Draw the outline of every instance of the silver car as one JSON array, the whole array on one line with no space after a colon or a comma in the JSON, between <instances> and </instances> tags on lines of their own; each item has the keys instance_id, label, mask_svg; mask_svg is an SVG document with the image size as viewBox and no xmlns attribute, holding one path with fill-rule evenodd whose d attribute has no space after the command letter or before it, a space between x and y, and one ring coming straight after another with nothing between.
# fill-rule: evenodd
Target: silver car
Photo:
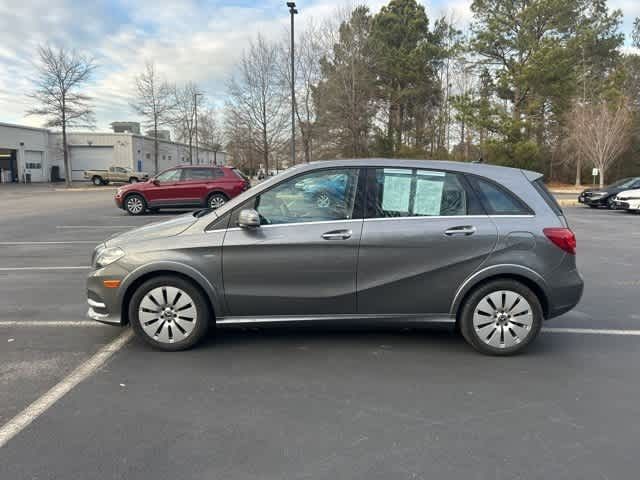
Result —
<instances>
[{"instance_id":1,"label":"silver car","mask_svg":"<svg viewBox=\"0 0 640 480\"><path fill-rule=\"evenodd\" d=\"M538 335L542 322L574 308L583 293L583 282L575 266L575 239L559 206L545 188L540 173L482 164L435 161L363 159L319 162L294 167L241 194L216 211L202 210L114 236L96 248L87 285L90 318L119 326L130 324L139 336L154 347L164 350L182 350L197 344L214 325L263 322L380 320L455 323L469 344L486 354L507 355L521 351Z\"/></svg>"}]
</instances>

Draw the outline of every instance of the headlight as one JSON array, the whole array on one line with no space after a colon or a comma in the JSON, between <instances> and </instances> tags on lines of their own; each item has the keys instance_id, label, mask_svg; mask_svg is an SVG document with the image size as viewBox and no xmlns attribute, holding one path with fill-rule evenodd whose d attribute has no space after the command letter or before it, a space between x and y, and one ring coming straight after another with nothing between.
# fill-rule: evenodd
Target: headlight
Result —
<instances>
[{"instance_id":1,"label":"headlight","mask_svg":"<svg viewBox=\"0 0 640 480\"><path fill-rule=\"evenodd\" d=\"M121 248L117 247L108 247L110 248L105 248L100 251L99 252L96 257L95 264L96 268L101 268L111 264L123 257L125 253Z\"/></svg>"}]
</instances>

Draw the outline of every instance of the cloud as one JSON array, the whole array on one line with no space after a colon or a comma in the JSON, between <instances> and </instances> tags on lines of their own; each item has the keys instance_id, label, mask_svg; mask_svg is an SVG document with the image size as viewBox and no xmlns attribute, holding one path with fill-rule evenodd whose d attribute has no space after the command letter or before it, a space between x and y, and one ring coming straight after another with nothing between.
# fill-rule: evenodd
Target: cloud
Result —
<instances>
[{"instance_id":1,"label":"cloud","mask_svg":"<svg viewBox=\"0 0 640 480\"><path fill-rule=\"evenodd\" d=\"M130 107L136 76L142 71L146 60L154 60L158 71L171 82L196 81L212 103L222 104L226 94L226 84L243 50L257 33L272 39L285 39L289 26L289 16L283 0L101 0L94 2L75 0L1 0L0 5L0 29L3 33L0 51L0 121L40 126L44 120L34 117L25 117L24 113L31 105L26 95L32 88L36 73L34 59L37 45L46 42L79 50L94 57L99 66L87 91L93 97L98 129L105 130L112 121L138 119ZM311 18L318 21L331 17L338 7L359 4L358 0L297 0L300 13L295 19L299 32ZM471 21L470 0L423 0L431 20L451 11L462 29ZM640 3L636 0L611 0L610 6L624 9L627 32L633 18L640 13ZM371 0L366 2L374 14L387 0Z\"/></svg>"}]
</instances>

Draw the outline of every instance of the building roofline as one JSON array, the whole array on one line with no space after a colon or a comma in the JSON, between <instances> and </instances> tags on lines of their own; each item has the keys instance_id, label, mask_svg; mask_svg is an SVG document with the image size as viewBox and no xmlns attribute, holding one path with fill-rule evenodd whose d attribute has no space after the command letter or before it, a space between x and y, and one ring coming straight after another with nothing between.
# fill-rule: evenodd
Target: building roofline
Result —
<instances>
[{"instance_id":1,"label":"building roofline","mask_svg":"<svg viewBox=\"0 0 640 480\"><path fill-rule=\"evenodd\" d=\"M115 133L117 132L107 132L75 131L70 131L67 135L90 135L113 136L126 136L135 137L139 138L146 139L153 141L154 137L147 136L142 134L136 134L129 132ZM184 143L158 138L159 143L173 144L189 148L189 145ZM213 150L204 145L199 144L198 149L213 152ZM215 153L222 153L226 155L228 153L223 150L219 150ZM61 132L49 132L53 134L61 135Z\"/></svg>"},{"instance_id":2,"label":"building roofline","mask_svg":"<svg viewBox=\"0 0 640 480\"><path fill-rule=\"evenodd\" d=\"M22 125L0 122L0 127L3 127L14 128L31 130L35 131L44 132L50 133L50 130L46 128L41 128Z\"/></svg>"}]
</instances>

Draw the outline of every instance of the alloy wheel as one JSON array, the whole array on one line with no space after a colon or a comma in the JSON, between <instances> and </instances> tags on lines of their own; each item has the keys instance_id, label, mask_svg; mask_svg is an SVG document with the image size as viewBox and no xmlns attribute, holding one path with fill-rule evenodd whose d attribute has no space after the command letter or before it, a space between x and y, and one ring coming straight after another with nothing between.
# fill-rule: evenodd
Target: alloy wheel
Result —
<instances>
[{"instance_id":1,"label":"alloy wheel","mask_svg":"<svg viewBox=\"0 0 640 480\"><path fill-rule=\"evenodd\" d=\"M144 207L143 203L141 199L135 196L128 199L127 200L127 210L131 213L135 215L141 213Z\"/></svg>"},{"instance_id":2,"label":"alloy wheel","mask_svg":"<svg viewBox=\"0 0 640 480\"><path fill-rule=\"evenodd\" d=\"M138 310L138 316L141 327L147 336L161 343L172 343L181 341L190 336L196 326L197 318L197 310L193 299L182 289L170 286L154 288L145 295L140 303Z\"/></svg>"},{"instance_id":3,"label":"alloy wheel","mask_svg":"<svg viewBox=\"0 0 640 480\"><path fill-rule=\"evenodd\" d=\"M317 196L316 203L319 208L325 208L329 207L331 202L328 194L324 192L322 192Z\"/></svg>"},{"instance_id":4,"label":"alloy wheel","mask_svg":"<svg viewBox=\"0 0 640 480\"><path fill-rule=\"evenodd\" d=\"M534 320L532 307L526 299L519 293L508 290L500 290L489 293L478 302L473 313L473 327L479 339L484 343L495 348L510 348L524 341L531 333Z\"/></svg>"},{"instance_id":5,"label":"alloy wheel","mask_svg":"<svg viewBox=\"0 0 640 480\"><path fill-rule=\"evenodd\" d=\"M209 207L213 209L216 209L222 206L226 203L226 199L220 195L214 195L210 198L209 203Z\"/></svg>"}]
</instances>

